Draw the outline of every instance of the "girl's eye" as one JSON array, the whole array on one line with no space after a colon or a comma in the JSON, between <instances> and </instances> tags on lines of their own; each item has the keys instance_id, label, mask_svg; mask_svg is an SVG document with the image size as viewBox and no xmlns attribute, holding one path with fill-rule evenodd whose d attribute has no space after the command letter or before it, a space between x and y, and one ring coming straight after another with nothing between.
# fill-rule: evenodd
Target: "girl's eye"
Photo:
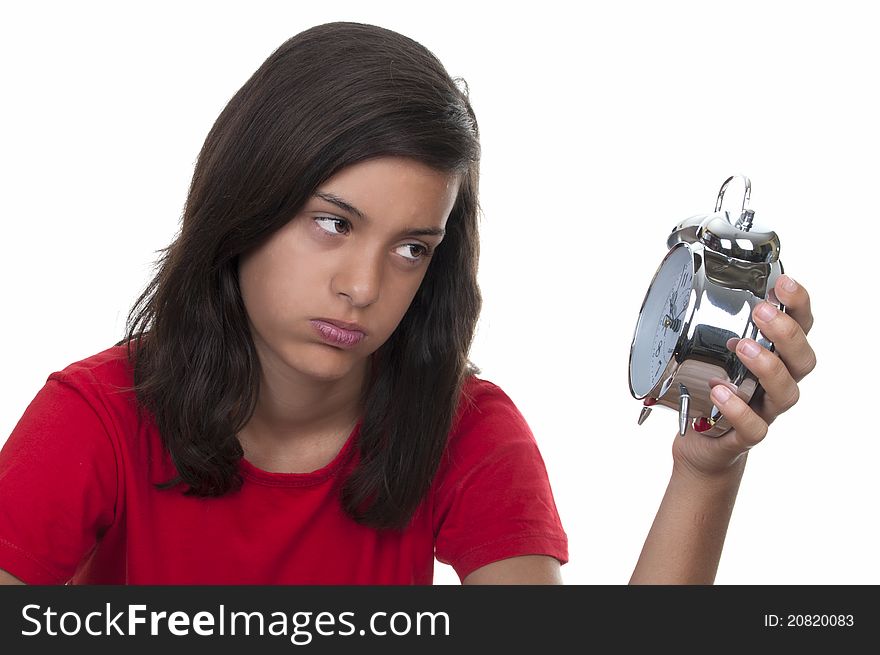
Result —
<instances>
[{"instance_id":1,"label":"girl's eye","mask_svg":"<svg viewBox=\"0 0 880 655\"><path fill-rule=\"evenodd\" d=\"M344 235L349 233L351 229L351 225L348 220L336 217L328 216L318 216L313 218L314 221L321 230L331 235ZM416 264L432 255L432 249L422 244L416 243L409 243L396 248L395 251L409 263Z\"/></svg>"},{"instance_id":2,"label":"girl's eye","mask_svg":"<svg viewBox=\"0 0 880 655\"><path fill-rule=\"evenodd\" d=\"M349 231L350 227L347 220L334 217L319 216L313 219L315 222L322 230L331 234L345 234Z\"/></svg>"},{"instance_id":3,"label":"girl's eye","mask_svg":"<svg viewBox=\"0 0 880 655\"><path fill-rule=\"evenodd\" d=\"M413 263L419 262L432 254L427 247L420 244L411 243L413 244L406 244L397 248L397 252L406 259Z\"/></svg>"}]
</instances>

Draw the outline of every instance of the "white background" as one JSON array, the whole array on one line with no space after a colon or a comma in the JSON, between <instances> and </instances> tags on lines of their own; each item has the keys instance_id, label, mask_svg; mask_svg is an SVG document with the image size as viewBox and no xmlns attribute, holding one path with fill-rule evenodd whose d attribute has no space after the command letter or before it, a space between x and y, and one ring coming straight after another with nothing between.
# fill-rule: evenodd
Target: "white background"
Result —
<instances>
[{"instance_id":1,"label":"white background","mask_svg":"<svg viewBox=\"0 0 880 655\"><path fill-rule=\"evenodd\" d=\"M152 260L176 233L195 159L209 128L228 100L270 53L287 38L318 23L344 19L377 24L407 34L435 52L452 75L466 78L483 137L481 285L486 303L471 358L517 402L539 441L570 543L571 562L562 569L567 584L627 583L669 478L676 416L660 409L641 428L636 425L639 403L629 396L626 372L631 335L646 286L666 249L665 236L678 219L712 210L720 183L734 173L751 177L757 223L780 233L784 268L811 291L817 323L810 337L820 365L802 384L801 402L772 426L769 437L751 453L716 580L720 584L880 583L876 470L880 455L875 412L875 280L878 214L878 22L864 3L726 2L509 3L255 2L153 2L149 4L32 2L4 12L0 34L2 101L0 108L1 323L0 444L50 373L119 341L126 313L150 276ZM451 568L437 565L436 583L457 583Z\"/></svg>"}]
</instances>

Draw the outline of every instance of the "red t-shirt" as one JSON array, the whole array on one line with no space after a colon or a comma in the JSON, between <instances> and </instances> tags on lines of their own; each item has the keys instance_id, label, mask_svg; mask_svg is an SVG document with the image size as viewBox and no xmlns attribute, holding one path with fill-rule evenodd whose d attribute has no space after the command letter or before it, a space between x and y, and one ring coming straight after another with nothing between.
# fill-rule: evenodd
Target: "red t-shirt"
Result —
<instances>
[{"instance_id":1,"label":"red t-shirt","mask_svg":"<svg viewBox=\"0 0 880 655\"><path fill-rule=\"evenodd\" d=\"M339 484L357 460L358 424L336 457L323 468L309 473L275 473L259 469L246 460L239 462L244 481L240 490L217 498L187 497L177 488L159 491L154 485L177 475L152 419L138 424L134 393L117 390L134 384L124 346L116 346L52 374L28 407L0 452L0 568L30 584L432 584L434 558L452 565L461 579L487 563L514 556L540 553L567 562L567 537L561 525L541 455L527 423L508 396L494 384L472 376L462 393L472 401L459 406L459 416L434 482L406 531L380 531L357 524L344 513L338 497Z\"/></svg>"}]
</instances>

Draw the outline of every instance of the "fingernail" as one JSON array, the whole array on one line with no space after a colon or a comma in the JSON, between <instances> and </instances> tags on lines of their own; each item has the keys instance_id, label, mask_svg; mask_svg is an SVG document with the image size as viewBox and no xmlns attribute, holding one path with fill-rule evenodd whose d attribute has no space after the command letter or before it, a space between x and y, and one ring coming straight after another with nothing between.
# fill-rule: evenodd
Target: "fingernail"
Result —
<instances>
[{"instance_id":1,"label":"fingernail","mask_svg":"<svg viewBox=\"0 0 880 655\"><path fill-rule=\"evenodd\" d=\"M755 308L755 313L757 317L764 321L770 321L774 319L777 313L777 309L771 304L767 302L762 302Z\"/></svg>"},{"instance_id":2,"label":"fingernail","mask_svg":"<svg viewBox=\"0 0 880 655\"><path fill-rule=\"evenodd\" d=\"M761 347L756 342L744 339L742 339L737 346L739 352L743 355L749 358L754 358L760 353Z\"/></svg>"},{"instance_id":3,"label":"fingernail","mask_svg":"<svg viewBox=\"0 0 880 655\"><path fill-rule=\"evenodd\" d=\"M799 285L788 275L782 275L782 286L784 290L790 293L796 291Z\"/></svg>"},{"instance_id":4,"label":"fingernail","mask_svg":"<svg viewBox=\"0 0 880 655\"><path fill-rule=\"evenodd\" d=\"M723 384L719 384L712 388L711 394L713 401L717 403L722 404L726 403L730 398L732 394L730 390L725 386Z\"/></svg>"}]
</instances>

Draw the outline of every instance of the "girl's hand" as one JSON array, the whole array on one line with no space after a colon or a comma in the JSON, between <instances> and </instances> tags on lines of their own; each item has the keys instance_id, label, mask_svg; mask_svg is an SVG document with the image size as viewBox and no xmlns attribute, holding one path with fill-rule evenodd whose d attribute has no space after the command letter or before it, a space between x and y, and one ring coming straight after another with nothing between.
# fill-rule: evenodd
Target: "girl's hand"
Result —
<instances>
[{"instance_id":1,"label":"girl's hand","mask_svg":"<svg viewBox=\"0 0 880 655\"><path fill-rule=\"evenodd\" d=\"M754 321L764 336L773 343L775 352L771 352L752 339L731 339L727 344L759 381L765 392L749 406L722 383L712 386L711 399L734 428L720 437L706 437L689 427L684 437L676 437L673 447L673 456L675 464L703 476L713 477L730 469L752 447L765 438L770 422L797 403L799 396L798 382L815 368L816 356L806 337L813 324L810 299L806 290L785 274L777 279L775 286L776 297L786 306L786 313L781 312L773 305L765 301L756 306L752 313Z\"/></svg>"}]
</instances>

